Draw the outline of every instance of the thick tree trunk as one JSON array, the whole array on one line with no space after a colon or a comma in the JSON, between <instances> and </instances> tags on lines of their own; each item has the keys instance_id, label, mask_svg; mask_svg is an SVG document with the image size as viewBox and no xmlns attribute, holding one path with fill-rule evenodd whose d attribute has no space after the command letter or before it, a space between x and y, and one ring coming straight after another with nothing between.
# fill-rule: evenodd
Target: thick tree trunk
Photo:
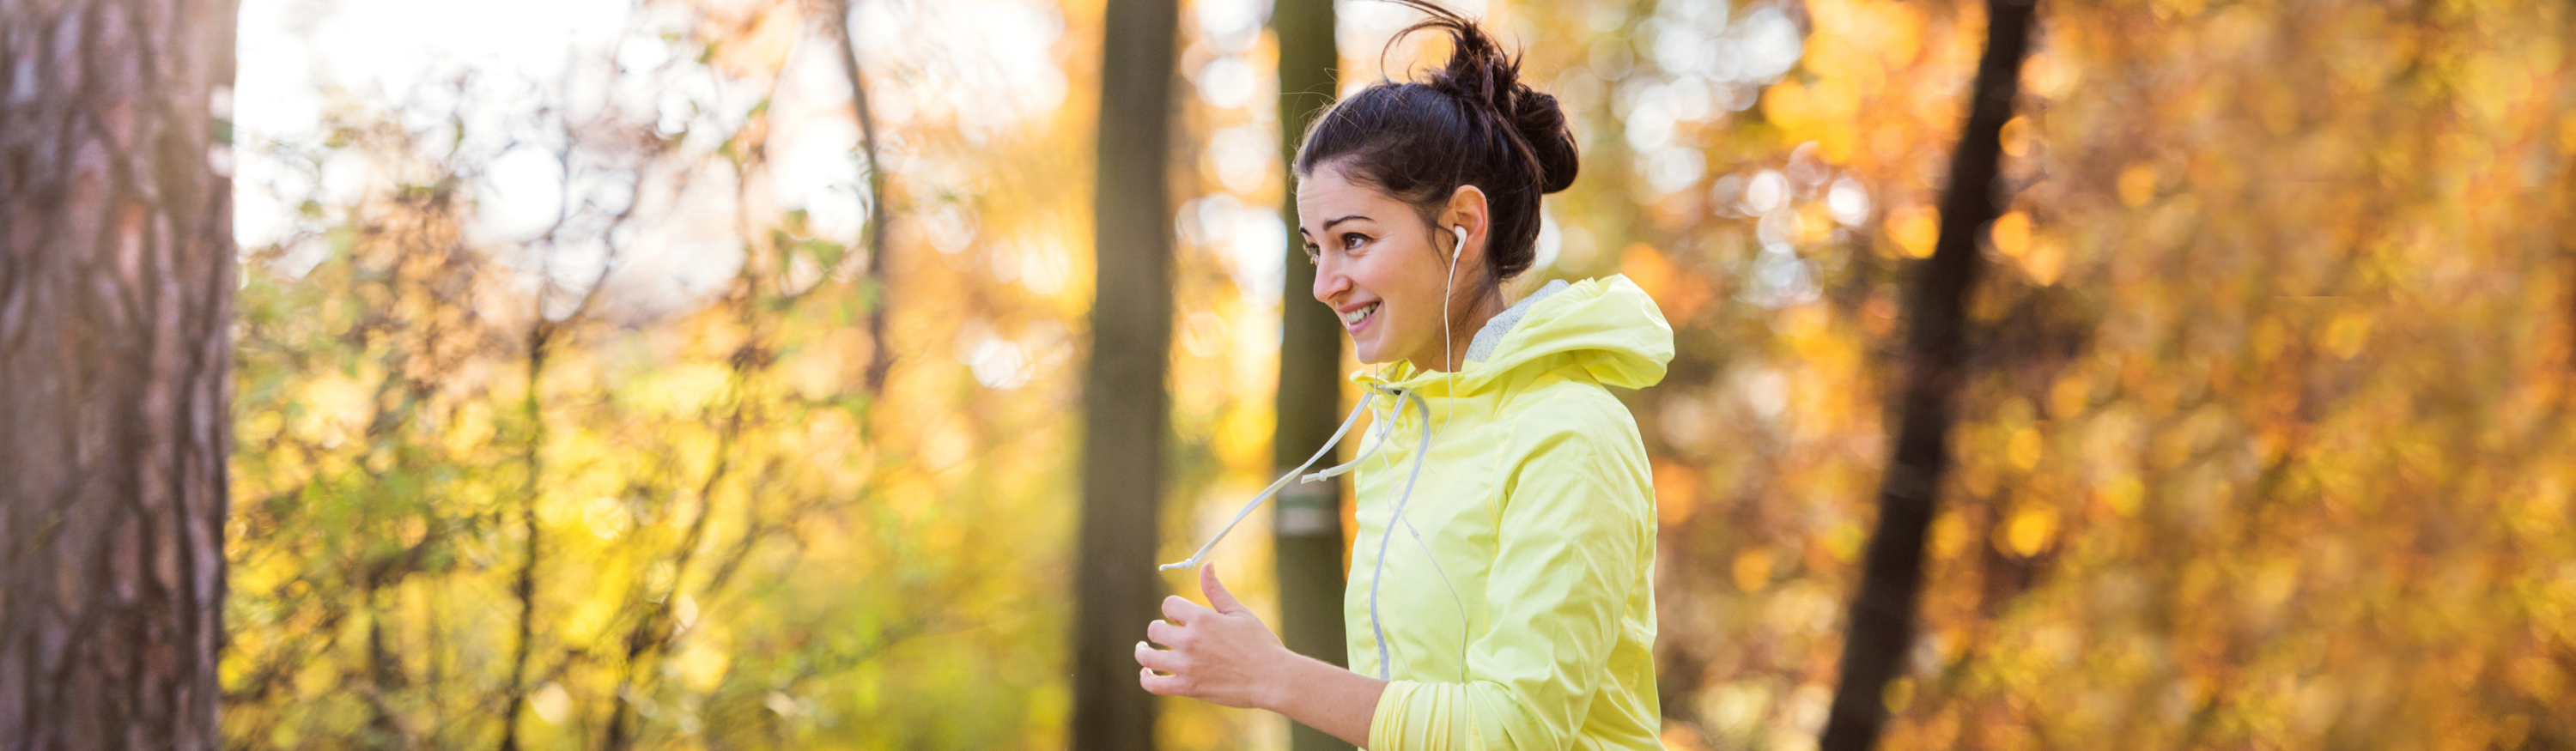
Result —
<instances>
[{"instance_id":1,"label":"thick tree trunk","mask_svg":"<svg viewBox=\"0 0 2576 751\"><path fill-rule=\"evenodd\" d=\"M1903 314L1908 324L1898 416L1892 436L1893 462L1885 471L1878 496L1880 516L1866 553L1864 580L1853 602L1840 669L1840 682L1820 743L1821 751L1857 751L1875 746L1888 713L1883 694L1910 649L1923 572L1925 537L1950 460L1947 435L1954 422L1953 399L1964 377L1964 306L1980 272L1978 236L1999 213L1997 192L2002 126L2011 118L2036 0L1988 0L1988 36L1975 81L1969 115L1954 153L1940 211L1940 230L1933 255L1919 265Z\"/></svg>"},{"instance_id":2,"label":"thick tree trunk","mask_svg":"<svg viewBox=\"0 0 2576 751\"><path fill-rule=\"evenodd\" d=\"M1071 746L1078 751L1128 751L1153 747L1154 697L1140 688L1133 649L1147 623L1159 616L1158 525L1168 407L1166 382L1171 334L1171 206L1167 186L1178 9L1175 0L1108 0L1098 124L1095 243L1096 271L1091 350L1084 395L1083 502L1076 581L1079 613L1074 648L1074 705Z\"/></svg>"},{"instance_id":3,"label":"thick tree trunk","mask_svg":"<svg viewBox=\"0 0 2576 751\"><path fill-rule=\"evenodd\" d=\"M212 164L232 80L235 3L225 0L144 3L113 0L52 0L0 4L0 750L215 749L229 436L230 325L236 280L229 179Z\"/></svg>"},{"instance_id":4,"label":"thick tree trunk","mask_svg":"<svg viewBox=\"0 0 2576 751\"><path fill-rule=\"evenodd\" d=\"M1304 258L1292 182L1284 198L1283 215L1287 221L1283 322L1276 401L1274 464L1281 473L1295 468L1331 437L1341 415L1339 369L1343 343L1339 321L1328 308L1309 299L1316 269ZM1283 643L1294 652L1335 664L1346 664L1342 603L1345 581L1339 481L1291 484L1278 498L1274 527ZM1291 164L1309 123L1333 100L1338 59L1333 0L1279 0L1271 12L1279 45L1281 163ZM1352 747L1328 734L1300 724L1292 726L1292 751L1327 751Z\"/></svg>"}]
</instances>

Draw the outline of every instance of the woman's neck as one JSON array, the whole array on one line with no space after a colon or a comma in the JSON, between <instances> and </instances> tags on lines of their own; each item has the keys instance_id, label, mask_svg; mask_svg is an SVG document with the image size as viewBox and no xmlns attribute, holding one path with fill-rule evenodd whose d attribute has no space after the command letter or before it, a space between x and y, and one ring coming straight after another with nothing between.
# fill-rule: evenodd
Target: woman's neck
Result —
<instances>
[{"instance_id":1,"label":"woman's neck","mask_svg":"<svg viewBox=\"0 0 2576 751\"><path fill-rule=\"evenodd\" d=\"M1468 350L1476 335L1489 321L1507 308L1500 285L1482 286L1481 293L1460 300L1450 309L1449 340L1447 348L1434 347L1407 359L1419 372L1453 372L1463 367ZM1445 354L1448 360L1445 364L1441 361Z\"/></svg>"}]
</instances>

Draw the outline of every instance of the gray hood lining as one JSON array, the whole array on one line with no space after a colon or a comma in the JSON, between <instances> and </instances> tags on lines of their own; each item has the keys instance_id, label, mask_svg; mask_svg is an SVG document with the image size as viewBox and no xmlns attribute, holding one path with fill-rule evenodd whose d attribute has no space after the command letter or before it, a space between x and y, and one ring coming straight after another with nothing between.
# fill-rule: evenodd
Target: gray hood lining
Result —
<instances>
[{"instance_id":1,"label":"gray hood lining","mask_svg":"<svg viewBox=\"0 0 2576 751\"><path fill-rule=\"evenodd\" d=\"M1566 280L1558 279L1551 281L1489 320L1474 336L1465 357L1466 361L1481 362L1489 359L1500 342L1527 314L1539 301L1570 288Z\"/></svg>"}]
</instances>

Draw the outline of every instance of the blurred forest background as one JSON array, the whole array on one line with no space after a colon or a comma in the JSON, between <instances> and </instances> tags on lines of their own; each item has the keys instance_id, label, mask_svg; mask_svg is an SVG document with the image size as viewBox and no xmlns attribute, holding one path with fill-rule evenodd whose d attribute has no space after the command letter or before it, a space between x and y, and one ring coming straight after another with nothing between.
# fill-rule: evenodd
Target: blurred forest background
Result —
<instances>
[{"instance_id":1,"label":"blurred forest background","mask_svg":"<svg viewBox=\"0 0 2576 751\"><path fill-rule=\"evenodd\" d=\"M241 748L468 748L511 737L526 748L1050 749L1068 743L1082 366L1091 326L1094 139L1104 31L1102 0L566 0L546 3L247 0L231 114L241 269L222 733ZM2566 3L2126 0L2043 4L2004 143L2004 214L1981 232L1989 272L1970 300L1969 367L1930 550L1920 643L1892 686L1887 748L2526 748L2576 746L2576 380L2576 7ZM1626 273L1661 302L1680 344L1667 381L1628 398L1653 452L1661 519L1659 666L1669 748L1811 749L1826 712L1884 457L1901 285L1937 236L1935 205L1983 40L1984 5L1963 0L1459 0L1527 54L1526 77L1569 108L1585 162L1575 187L1550 199L1533 282ZM1310 300L1285 284L1277 56L1266 0L1188 0L1180 5L1174 132L1170 434L1158 560L1180 560L1270 478L1281 311ZM1382 44L1415 16L1387 2L1337 2L1341 88L1403 73L1432 50ZM1156 729L1165 749L1286 748L1281 718L1174 699ZM1277 625L1267 534L1237 534L1215 563Z\"/></svg>"}]
</instances>

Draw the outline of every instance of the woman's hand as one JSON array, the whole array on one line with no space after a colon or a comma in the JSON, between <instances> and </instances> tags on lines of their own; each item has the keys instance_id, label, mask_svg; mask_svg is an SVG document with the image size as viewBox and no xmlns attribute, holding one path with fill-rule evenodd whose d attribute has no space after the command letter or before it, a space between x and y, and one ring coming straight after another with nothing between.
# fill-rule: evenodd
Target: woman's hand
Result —
<instances>
[{"instance_id":1,"label":"woman's hand","mask_svg":"<svg viewBox=\"0 0 2576 751\"><path fill-rule=\"evenodd\" d=\"M1231 707L1272 709L1284 687L1282 678L1296 656L1253 614L1233 597L1217 579L1212 566L1201 567L1200 584L1211 607L1201 606L1177 595L1165 598L1162 611L1166 619L1152 622L1146 630L1149 641L1168 647L1160 650L1142 641L1135 646L1142 687L1153 694L1187 696Z\"/></svg>"}]
</instances>

